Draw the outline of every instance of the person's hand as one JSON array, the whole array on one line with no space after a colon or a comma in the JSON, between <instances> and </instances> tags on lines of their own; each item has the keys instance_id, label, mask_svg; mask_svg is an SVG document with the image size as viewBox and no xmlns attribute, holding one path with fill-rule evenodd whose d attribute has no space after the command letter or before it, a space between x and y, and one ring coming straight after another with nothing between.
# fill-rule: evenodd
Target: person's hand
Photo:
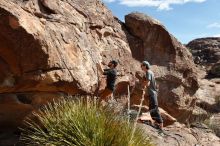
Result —
<instances>
[{"instance_id":1,"label":"person's hand","mask_svg":"<svg viewBox=\"0 0 220 146\"><path fill-rule=\"evenodd\" d=\"M97 69L101 71L103 74L104 71L100 63L96 63Z\"/></svg>"},{"instance_id":2,"label":"person's hand","mask_svg":"<svg viewBox=\"0 0 220 146\"><path fill-rule=\"evenodd\" d=\"M142 80L142 88L146 88L146 87L148 83L145 79L143 82Z\"/></svg>"}]
</instances>

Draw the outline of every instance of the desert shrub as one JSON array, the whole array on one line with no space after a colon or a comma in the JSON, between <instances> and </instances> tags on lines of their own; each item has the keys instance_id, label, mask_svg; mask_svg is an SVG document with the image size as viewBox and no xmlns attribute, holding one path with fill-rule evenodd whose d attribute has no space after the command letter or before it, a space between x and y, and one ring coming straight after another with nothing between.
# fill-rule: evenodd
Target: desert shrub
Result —
<instances>
[{"instance_id":1,"label":"desert shrub","mask_svg":"<svg viewBox=\"0 0 220 146\"><path fill-rule=\"evenodd\" d=\"M124 117L116 115L110 109L98 106L93 102L84 102L80 100L63 99L56 103L49 104L42 109L38 112L32 114L40 121L32 120L29 118L25 120L25 127L27 128L22 128L21 141L25 144L31 146L152 146L149 138L144 131L138 128L135 131L134 137L131 141L131 139L133 124L131 123L127 123L127 121Z\"/></svg>"}]
</instances>

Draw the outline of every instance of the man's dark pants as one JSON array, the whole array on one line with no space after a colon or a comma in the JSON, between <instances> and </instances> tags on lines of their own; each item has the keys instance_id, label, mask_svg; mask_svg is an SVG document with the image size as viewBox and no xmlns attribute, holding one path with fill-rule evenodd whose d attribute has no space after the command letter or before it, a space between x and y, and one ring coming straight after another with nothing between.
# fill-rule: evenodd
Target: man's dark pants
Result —
<instances>
[{"instance_id":1,"label":"man's dark pants","mask_svg":"<svg viewBox=\"0 0 220 146\"><path fill-rule=\"evenodd\" d=\"M153 93L152 93L148 95L149 99L149 108L150 114L153 120L154 120L158 123L163 123L163 121L158 108L157 93L155 92Z\"/></svg>"}]
</instances>

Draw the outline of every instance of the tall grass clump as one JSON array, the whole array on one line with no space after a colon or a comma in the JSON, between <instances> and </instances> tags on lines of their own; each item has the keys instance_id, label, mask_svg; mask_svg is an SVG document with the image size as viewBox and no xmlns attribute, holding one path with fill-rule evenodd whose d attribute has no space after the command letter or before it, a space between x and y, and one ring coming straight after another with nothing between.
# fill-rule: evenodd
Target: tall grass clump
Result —
<instances>
[{"instance_id":1,"label":"tall grass clump","mask_svg":"<svg viewBox=\"0 0 220 146\"><path fill-rule=\"evenodd\" d=\"M132 140L131 139L133 124L128 124L126 119L122 117L115 115L110 109L98 106L92 101L88 102L84 102L80 100L63 99L58 102L49 104L39 111L34 113L33 114L38 121L29 118L25 120L25 128L22 127L21 142L29 146L152 146L149 137L142 130L137 128L135 132L134 136Z\"/></svg>"}]
</instances>

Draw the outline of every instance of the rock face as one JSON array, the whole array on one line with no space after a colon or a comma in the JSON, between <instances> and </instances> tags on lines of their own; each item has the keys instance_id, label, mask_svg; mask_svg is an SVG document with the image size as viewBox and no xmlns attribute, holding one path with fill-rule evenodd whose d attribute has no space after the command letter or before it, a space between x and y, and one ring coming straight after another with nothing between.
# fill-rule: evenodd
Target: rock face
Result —
<instances>
[{"instance_id":1,"label":"rock face","mask_svg":"<svg viewBox=\"0 0 220 146\"><path fill-rule=\"evenodd\" d=\"M196 39L190 42L186 45L191 51L193 55L195 64L204 65L207 71L209 71L215 63L216 64L220 59L220 38L199 38L201 39ZM216 71L215 69L216 67L213 68L211 72L214 76L219 76L219 71Z\"/></svg>"},{"instance_id":2,"label":"rock face","mask_svg":"<svg viewBox=\"0 0 220 146\"><path fill-rule=\"evenodd\" d=\"M210 71L210 74L215 76L216 77L220 77L220 61L219 61L213 65Z\"/></svg>"},{"instance_id":3,"label":"rock face","mask_svg":"<svg viewBox=\"0 0 220 146\"><path fill-rule=\"evenodd\" d=\"M160 113L162 118L164 122L163 125L165 127L169 125L171 125L176 122L176 119L170 115L165 111L161 108L159 108ZM152 123L154 122L149 112L145 113L143 111L141 117L140 115L140 120L144 121L147 120L152 122ZM149 108L147 107L142 107L142 111L146 110L143 108L146 108L148 112Z\"/></svg>"},{"instance_id":4,"label":"rock face","mask_svg":"<svg viewBox=\"0 0 220 146\"><path fill-rule=\"evenodd\" d=\"M219 99L220 95L220 87L219 80L215 79L210 80L204 79L199 79L200 88L197 91L195 95L197 98L196 102L196 106L194 109L189 121L198 121L200 122L206 120L213 114L219 113L220 111Z\"/></svg>"},{"instance_id":5,"label":"rock face","mask_svg":"<svg viewBox=\"0 0 220 146\"><path fill-rule=\"evenodd\" d=\"M110 11L105 8L101 2L91 0L86 2L76 1L49 1L45 0L15 1L6 1L2 0L1 3L1 50L1 67L3 71L1 77L1 87L0 92L48 91L52 92L63 91L73 94L78 93L93 93L97 87L97 74L96 63L101 63L106 64L112 58L120 59L120 65L127 69L131 67L135 69L134 60L127 66L122 62L126 62L126 59L131 59L131 54L127 43L125 34L121 29L121 25L112 15ZM120 67L121 73L125 70Z\"/></svg>"},{"instance_id":6,"label":"rock face","mask_svg":"<svg viewBox=\"0 0 220 146\"><path fill-rule=\"evenodd\" d=\"M152 69L154 72L157 80L159 92L158 95L159 105L169 113L180 121L184 121L192 110L195 100L193 97L198 88L197 80L194 68L195 68L191 55L188 50L171 35L160 22L140 13L133 13L125 16L125 23L126 27L133 37L129 38L129 42L131 49L133 57L141 61L142 60L146 59L152 63ZM137 101L141 96L141 89L138 93L139 86L136 86L133 94L136 104L141 101Z\"/></svg>"},{"instance_id":7,"label":"rock face","mask_svg":"<svg viewBox=\"0 0 220 146\"><path fill-rule=\"evenodd\" d=\"M213 128L213 130L219 138L220 136L220 114L217 114L213 115L210 119L209 124L211 128L212 130Z\"/></svg>"},{"instance_id":8,"label":"rock face","mask_svg":"<svg viewBox=\"0 0 220 146\"><path fill-rule=\"evenodd\" d=\"M156 145L157 146L195 146L199 145L210 146L216 146L220 145L220 138L213 134L212 130L207 127L206 125L200 124L195 124L190 127L189 128L184 125L177 123L175 123L175 124L165 128L164 127L165 135L166 136L162 136L158 134L155 129L152 128L144 125L143 128L146 129L147 133L151 138L152 136L153 141Z\"/></svg>"},{"instance_id":9,"label":"rock face","mask_svg":"<svg viewBox=\"0 0 220 146\"><path fill-rule=\"evenodd\" d=\"M191 51L194 59L194 61L200 69L198 72L199 76L199 81L200 87L195 94L197 98L197 102L196 105L198 106L194 111L192 116L194 120L197 118L201 120L201 118L205 118L210 117L210 113L216 113L220 112L218 103L216 100L220 95L220 85L219 78L218 78L220 74L220 62L219 64L220 56L220 38L199 38L201 39L196 39L190 42L186 45Z\"/></svg>"},{"instance_id":10,"label":"rock face","mask_svg":"<svg viewBox=\"0 0 220 146\"><path fill-rule=\"evenodd\" d=\"M213 113L220 112L219 106L218 103L219 102L217 98L219 98L220 96L220 84L216 83L212 80L201 79L203 80L199 80L200 84L200 86L199 90L197 90L196 94L195 94L197 98L197 105L202 108L206 111L210 113Z\"/></svg>"},{"instance_id":11,"label":"rock face","mask_svg":"<svg viewBox=\"0 0 220 146\"><path fill-rule=\"evenodd\" d=\"M21 102L17 106L22 108L26 103L32 107L38 107L40 103L45 103L57 94L63 93L74 94L94 94L98 87L98 82L101 78L100 73L96 66L97 63L104 65L108 63L111 59L115 59L119 60L119 71L118 82L131 80L128 78L140 67L135 64L139 63L133 59L127 42L126 35L121 28L122 26L117 19L115 19L109 10L99 1L89 0L85 2L80 0L73 1L69 0L63 1L56 0L52 1L42 0L31 0L27 1L19 0L1 0L0 5L0 70L0 91L2 98L10 94L16 102ZM5 114L2 114L0 122L7 123L5 120ZM19 122L12 116L10 120L18 124ZM23 110L10 109L18 114ZM11 102L4 102L4 106L10 106ZM9 113L6 107L1 113ZM39 98L41 96L46 98ZM128 72L131 71L131 75Z\"/></svg>"},{"instance_id":12,"label":"rock face","mask_svg":"<svg viewBox=\"0 0 220 146\"><path fill-rule=\"evenodd\" d=\"M126 94L127 85L134 80L135 72L140 70L140 61L146 58L152 65L152 69L155 73L159 87L158 101L161 107L178 120L184 122L192 111L195 99L194 95L198 87L197 80L191 55L185 47L181 44L157 21L147 16L138 13L134 13L127 15L125 25L112 15L112 13L98 0L62 0L64 1L55 0L51 1L47 0L1 0L0 5L0 70L0 104L9 108L1 108L0 126L9 127L12 125L18 126L24 116L34 109L36 109L47 102L60 97L66 94L91 94L95 95L99 88L98 82L102 79L96 65L97 63L104 67L111 59L115 59L119 60L116 94ZM140 95L140 89L138 85L131 84L134 88L132 99L139 103ZM17 116L11 116L4 114L10 112Z\"/></svg>"}]
</instances>

